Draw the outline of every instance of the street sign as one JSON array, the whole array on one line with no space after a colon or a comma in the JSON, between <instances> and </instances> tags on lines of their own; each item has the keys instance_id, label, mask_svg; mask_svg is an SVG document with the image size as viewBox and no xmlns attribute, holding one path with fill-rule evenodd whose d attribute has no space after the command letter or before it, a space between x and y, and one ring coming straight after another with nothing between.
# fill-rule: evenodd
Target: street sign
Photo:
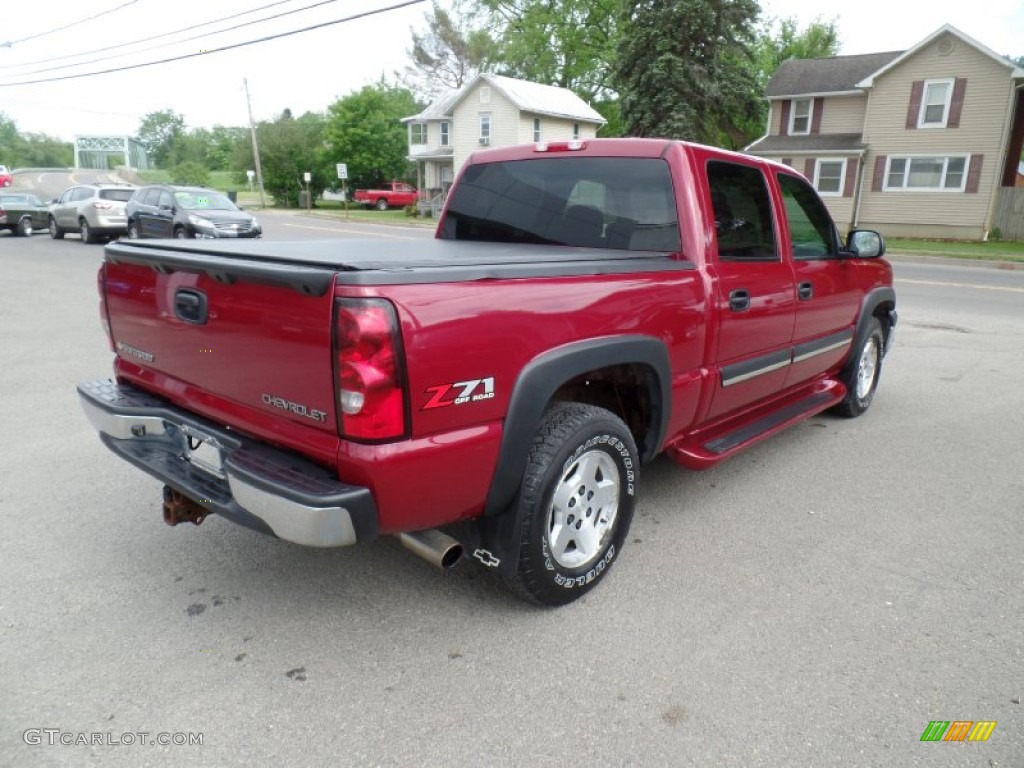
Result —
<instances>
[{"instance_id":1,"label":"street sign","mask_svg":"<svg viewBox=\"0 0 1024 768\"><path fill-rule=\"evenodd\" d=\"M304 180L307 184L311 181L312 177L310 172L305 172L304 175Z\"/></svg>"},{"instance_id":2,"label":"street sign","mask_svg":"<svg viewBox=\"0 0 1024 768\"><path fill-rule=\"evenodd\" d=\"M248 179L250 183L252 182L255 176L255 171L251 170L247 170L246 172Z\"/></svg>"},{"instance_id":3,"label":"street sign","mask_svg":"<svg viewBox=\"0 0 1024 768\"><path fill-rule=\"evenodd\" d=\"M338 180L347 180L348 176L347 169L347 164L343 163L339 163L336 165Z\"/></svg>"}]
</instances>

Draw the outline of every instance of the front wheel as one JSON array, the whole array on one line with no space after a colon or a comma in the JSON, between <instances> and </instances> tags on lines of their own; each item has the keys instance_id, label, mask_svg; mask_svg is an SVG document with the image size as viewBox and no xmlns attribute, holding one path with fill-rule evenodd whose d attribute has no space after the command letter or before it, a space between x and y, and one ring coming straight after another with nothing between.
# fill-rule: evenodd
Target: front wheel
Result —
<instances>
[{"instance_id":1,"label":"front wheel","mask_svg":"<svg viewBox=\"0 0 1024 768\"><path fill-rule=\"evenodd\" d=\"M179 227L174 230L173 236L177 239L187 239L190 237L189 234L184 227Z\"/></svg>"},{"instance_id":2,"label":"front wheel","mask_svg":"<svg viewBox=\"0 0 1024 768\"><path fill-rule=\"evenodd\" d=\"M22 218L18 223L16 231L19 236L31 236L34 230L31 219L27 218Z\"/></svg>"},{"instance_id":3,"label":"front wheel","mask_svg":"<svg viewBox=\"0 0 1024 768\"><path fill-rule=\"evenodd\" d=\"M543 605L565 605L584 595L600 582L620 553L632 521L639 462L634 438L620 418L603 408L579 403L557 403L547 412L534 439L514 512L522 521L519 562L511 587L527 598Z\"/></svg>"},{"instance_id":4,"label":"front wheel","mask_svg":"<svg viewBox=\"0 0 1024 768\"><path fill-rule=\"evenodd\" d=\"M379 199L376 204L376 209L379 211L387 211L389 207L388 201L385 199Z\"/></svg>"},{"instance_id":5,"label":"front wheel","mask_svg":"<svg viewBox=\"0 0 1024 768\"><path fill-rule=\"evenodd\" d=\"M140 239L140 234L138 224L133 221L128 223L127 231L129 239Z\"/></svg>"},{"instance_id":6,"label":"front wheel","mask_svg":"<svg viewBox=\"0 0 1024 768\"><path fill-rule=\"evenodd\" d=\"M55 240L59 240L64 238L64 233L57 224L56 219L51 215L48 220L48 227L51 238Z\"/></svg>"},{"instance_id":7,"label":"front wheel","mask_svg":"<svg viewBox=\"0 0 1024 768\"><path fill-rule=\"evenodd\" d=\"M848 417L857 417L869 408L876 390L881 370L882 354L884 347L884 336L881 323L877 318L872 318L862 342L854 354L853 361L844 380L847 390L847 396L833 409L836 413Z\"/></svg>"}]
</instances>

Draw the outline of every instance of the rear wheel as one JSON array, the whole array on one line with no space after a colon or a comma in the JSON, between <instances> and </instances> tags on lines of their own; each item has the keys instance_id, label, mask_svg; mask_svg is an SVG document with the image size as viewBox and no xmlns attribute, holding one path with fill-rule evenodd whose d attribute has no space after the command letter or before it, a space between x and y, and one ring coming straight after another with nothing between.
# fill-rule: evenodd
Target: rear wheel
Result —
<instances>
[{"instance_id":1,"label":"rear wheel","mask_svg":"<svg viewBox=\"0 0 1024 768\"><path fill-rule=\"evenodd\" d=\"M848 417L857 417L869 408L876 390L881 369L884 336L881 323L877 318L872 318L862 343L855 352L854 361L847 374L844 383L847 388L847 396L833 409L836 413Z\"/></svg>"},{"instance_id":2,"label":"rear wheel","mask_svg":"<svg viewBox=\"0 0 1024 768\"><path fill-rule=\"evenodd\" d=\"M64 239L64 233L57 224L56 219L51 215L48 220L48 227L51 238L55 240Z\"/></svg>"},{"instance_id":3,"label":"rear wheel","mask_svg":"<svg viewBox=\"0 0 1024 768\"><path fill-rule=\"evenodd\" d=\"M584 595L604 577L621 550L632 521L639 461L633 437L621 419L603 408L579 403L557 403L548 411L534 439L514 513L520 515L522 523L519 560L512 587L530 600L552 606L567 604Z\"/></svg>"},{"instance_id":4,"label":"rear wheel","mask_svg":"<svg viewBox=\"0 0 1024 768\"><path fill-rule=\"evenodd\" d=\"M19 236L31 236L34 230L31 219L26 217L19 220L16 231Z\"/></svg>"},{"instance_id":5,"label":"rear wheel","mask_svg":"<svg viewBox=\"0 0 1024 768\"><path fill-rule=\"evenodd\" d=\"M380 211L387 211L389 207L388 201L382 198L377 201L376 205L376 209Z\"/></svg>"},{"instance_id":6,"label":"rear wheel","mask_svg":"<svg viewBox=\"0 0 1024 768\"><path fill-rule=\"evenodd\" d=\"M80 222L79 230L82 242L88 244L96 243L96 238L89 225L85 219L81 219Z\"/></svg>"}]
</instances>

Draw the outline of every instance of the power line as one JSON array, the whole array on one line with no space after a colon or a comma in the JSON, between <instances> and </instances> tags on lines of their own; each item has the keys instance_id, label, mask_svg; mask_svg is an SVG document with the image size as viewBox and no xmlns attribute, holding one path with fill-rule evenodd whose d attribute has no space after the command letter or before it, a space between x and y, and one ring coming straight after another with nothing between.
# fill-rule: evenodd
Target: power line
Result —
<instances>
[{"instance_id":1,"label":"power line","mask_svg":"<svg viewBox=\"0 0 1024 768\"><path fill-rule=\"evenodd\" d=\"M338 2L338 0L319 0L321 1L303 7L290 10L262 18L253 20L222 29L150 47L149 51L187 43L197 40L288 16L322 6ZM127 52L110 56L34 70L19 73L15 76L19 77L82 66L86 65L137 54L139 52ZM141 41L124 45L134 45ZM287 3L292 0L282 0Z\"/></svg>"},{"instance_id":2,"label":"power line","mask_svg":"<svg viewBox=\"0 0 1024 768\"><path fill-rule=\"evenodd\" d=\"M408 0L398 4L360 13L350 16L252 40L199 52L172 57L164 59L91 72L7 83L0 83L1 88L70 80L143 68L204 56L283 38L390 11L399 9L421 3L426 0Z\"/></svg>"},{"instance_id":3,"label":"power line","mask_svg":"<svg viewBox=\"0 0 1024 768\"><path fill-rule=\"evenodd\" d=\"M0 65L0 69L20 68L40 64L45 64L118 49L133 46L201 28L254 13L287 3L294 2L294 0L277 0L266 5L240 12L224 17L193 25L176 30L129 42L104 47L87 51L14 64L6 64Z\"/></svg>"},{"instance_id":4,"label":"power line","mask_svg":"<svg viewBox=\"0 0 1024 768\"><path fill-rule=\"evenodd\" d=\"M5 47L9 48L16 44L36 39L53 34L96 19L115 12L138 2L140 0L130 0L119 6L79 20L57 28L12 41L8 41L0 45L0 47Z\"/></svg>"}]
</instances>

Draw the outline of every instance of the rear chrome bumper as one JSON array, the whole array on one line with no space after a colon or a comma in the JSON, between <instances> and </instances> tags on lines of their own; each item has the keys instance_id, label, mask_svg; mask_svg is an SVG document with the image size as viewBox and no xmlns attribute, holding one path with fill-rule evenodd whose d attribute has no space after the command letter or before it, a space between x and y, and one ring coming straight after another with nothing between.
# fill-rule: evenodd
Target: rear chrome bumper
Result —
<instances>
[{"instance_id":1,"label":"rear chrome bumper","mask_svg":"<svg viewBox=\"0 0 1024 768\"><path fill-rule=\"evenodd\" d=\"M298 544L316 547L346 546L373 538L378 534L377 508L369 488L341 483L326 470L304 458L242 436L135 387L106 380L79 384L78 393L87 417L100 434L102 442L116 454L206 508L240 524Z\"/></svg>"}]
</instances>

